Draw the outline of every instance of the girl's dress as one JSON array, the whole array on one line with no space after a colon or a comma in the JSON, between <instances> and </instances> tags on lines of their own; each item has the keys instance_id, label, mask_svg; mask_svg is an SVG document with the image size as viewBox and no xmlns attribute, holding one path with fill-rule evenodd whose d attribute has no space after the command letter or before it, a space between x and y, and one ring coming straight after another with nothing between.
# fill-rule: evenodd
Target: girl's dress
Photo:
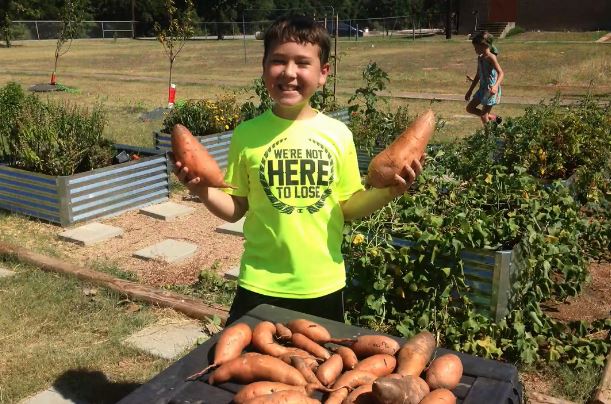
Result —
<instances>
[{"instance_id":1,"label":"girl's dress","mask_svg":"<svg viewBox=\"0 0 611 404\"><path fill-rule=\"evenodd\" d=\"M479 71L479 78L480 86L474 97L479 100L482 105L488 105L490 106L499 104L501 97L501 86L499 86L497 94L491 94L490 89L496 82L498 78L498 72L490 62L482 57L478 57Z\"/></svg>"}]
</instances>

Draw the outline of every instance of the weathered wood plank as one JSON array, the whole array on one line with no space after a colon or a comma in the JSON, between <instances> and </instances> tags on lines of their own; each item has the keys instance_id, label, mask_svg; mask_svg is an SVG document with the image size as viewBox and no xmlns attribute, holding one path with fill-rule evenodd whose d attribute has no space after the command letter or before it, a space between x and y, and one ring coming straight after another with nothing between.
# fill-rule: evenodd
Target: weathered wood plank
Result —
<instances>
[{"instance_id":1,"label":"weathered wood plank","mask_svg":"<svg viewBox=\"0 0 611 404\"><path fill-rule=\"evenodd\" d=\"M611 404L611 352L607 355L606 365L602 373L601 379L600 383L595 392L592 403L595 404Z\"/></svg>"}]
</instances>

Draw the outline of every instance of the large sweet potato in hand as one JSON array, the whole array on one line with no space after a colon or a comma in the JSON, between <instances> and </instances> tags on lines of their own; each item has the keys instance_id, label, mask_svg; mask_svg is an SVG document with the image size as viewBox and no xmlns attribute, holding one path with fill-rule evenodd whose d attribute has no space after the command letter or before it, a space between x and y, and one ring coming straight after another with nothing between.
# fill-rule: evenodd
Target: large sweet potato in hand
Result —
<instances>
[{"instance_id":1,"label":"large sweet potato in hand","mask_svg":"<svg viewBox=\"0 0 611 404\"><path fill-rule=\"evenodd\" d=\"M407 166L411 167L412 163L420 160L425 151L426 146L435 128L435 119L433 111L429 110L420 116L398 137L388 147L373 158L369 165L368 172L367 183L373 187L378 188L383 188L396 185L395 174L399 174L401 177L405 178L407 174L405 167Z\"/></svg>"},{"instance_id":2,"label":"large sweet potato in hand","mask_svg":"<svg viewBox=\"0 0 611 404\"><path fill-rule=\"evenodd\" d=\"M180 162L182 166L188 168L187 180L191 180L198 177L200 178L200 184L211 187L220 188L227 188L232 186L225 183L223 174L218 165L214 159L207 150L191 133L185 126L177 124L172 128L171 137L172 151L174 156L174 160Z\"/></svg>"}]
</instances>

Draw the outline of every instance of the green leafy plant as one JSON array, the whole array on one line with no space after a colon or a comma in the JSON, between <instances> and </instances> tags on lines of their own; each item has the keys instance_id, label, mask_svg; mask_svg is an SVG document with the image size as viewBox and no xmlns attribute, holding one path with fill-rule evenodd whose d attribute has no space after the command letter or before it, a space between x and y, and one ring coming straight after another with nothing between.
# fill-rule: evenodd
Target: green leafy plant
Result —
<instances>
[{"instance_id":1,"label":"green leafy plant","mask_svg":"<svg viewBox=\"0 0 611 404\"><path fill-rule=\"evenodd\" d=\"M258 99L258 103L255 99L255 96L251 95L248 100L240 107L242 119L245 120L251 119L272 108L273 102L261 77L257 79L255 79L247 91L253 91Z\"/></svg>"},{"instance_id":2,"label":"green leafy plant","mask_svg":"<svg viewBox=\"0 0 611 404\"><path fill-rule=\"evenodd\" d=\"M568 187L559 182L546 186L523 171L514 173L502 166L491 166L489 171L466 180L439 165L441 150L427 161L427 169L419 178L413 190L369 219L354 224L346 234L344 246L349 266L348 276L352 283L346 292L350 321L374 328L380 323L391 327L389 332L408 337L422 329L428 329L440 336L443 345L459 351L486 357L531 363L542 360L561 361L580 367L590 365L601 366L609 349L609 342L588 338L592 332L611 329L611 321L602 320L593 324L563 324L555 321L541 311L540 302L576 295L587 278L586 259L580 252L579 238L586 228L586 223ZM467 248L496 250L513 248L527 261L512 281L512 296L507 317L497 324L471 300L463 271L461 252ZM395 236L407 241L403 247L394 246L391 240Z\"/></svg>"}]
</instances>

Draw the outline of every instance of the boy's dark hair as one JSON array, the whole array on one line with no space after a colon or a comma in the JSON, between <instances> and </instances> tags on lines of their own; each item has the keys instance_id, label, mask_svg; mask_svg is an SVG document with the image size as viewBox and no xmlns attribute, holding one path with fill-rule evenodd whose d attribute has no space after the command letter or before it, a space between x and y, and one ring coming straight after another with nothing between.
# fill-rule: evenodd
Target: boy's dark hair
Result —
<instances>
[{"instance_id":1,"label":"boy's dark hair","mask_svg":"<svg viewBox=\"0 0 611 404\"><path fill-rule=\"evenodd\" d=\"M264 63L274 42L286 42L293 41L301 44L310 43L319 46L319 58L322 65L328 63L331 44L330 38L326 28L310 17L295 15L279 18L266 30L264 38L264 48L263 63Z\"/></svg>"}]
</instances>

